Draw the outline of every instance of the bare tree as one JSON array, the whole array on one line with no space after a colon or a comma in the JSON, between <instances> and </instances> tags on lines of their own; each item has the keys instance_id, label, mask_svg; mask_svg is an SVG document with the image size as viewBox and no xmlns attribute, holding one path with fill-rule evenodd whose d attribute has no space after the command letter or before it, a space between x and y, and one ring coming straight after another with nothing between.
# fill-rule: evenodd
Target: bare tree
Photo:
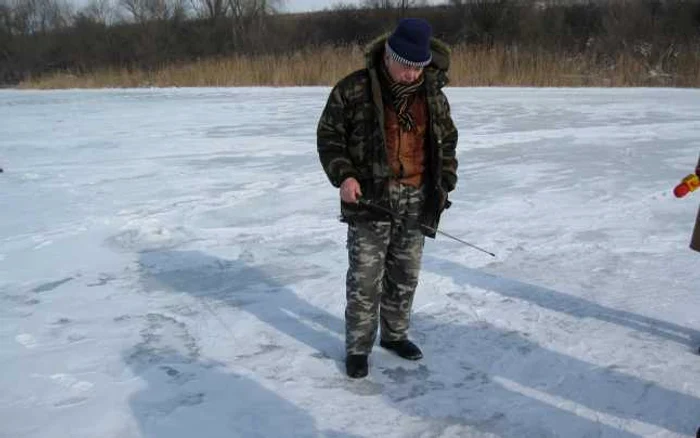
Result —
<instances>
[{"instance_id":1,"label":"bare tree","mask_svg":"<svg viewBox=\"0 0 700 438\"><path fill-rule=\"evenodd\" d=\"M230 4L228 0L190 0L192 8L196 15L201 18L206 18L214 20L217 20L224 17L228 14Z\"/></svg>"},{"instance_id":2,"label":"bare tree","mask_svg":"<svg viewBox=\"0 0 700 438\"><path fill-rule=\"evenodd\" d=\"M73 14L72 8L66 0L37 0L38 4L38 12L43 28L47 30L62 28L70 26L71 18Z\"/></svg>"},{"instance_id":3,"label":"bare tree","mask_svg":"<svg viewBox=\"0 0 700 438\"><path fill-rule=\"evenodd\" d=\"M120 0L120 4L133 18L137 22L143 23L152 20L169 20L178 17L182 17L186 15L186 4L185 0Z\"/></svg>"},{"instance_id":4,"label":"bare tree","mask_svg":"<svg viewBox=\"0 0 700 438\"><path fill-rule=\"evenodd\" d=\"M378 9L389 11L395 11L400 18L406 16L407 12L410 8L427 5L427 0L363 0L361 4L363 8Z\"/></svg>"},{"instance_id":5,"label":"bare tree","mask_svg":"<svg viewBox=\"0 0 700 438\"><path fill-rule=\"evenodd\" d=\"M0 59L5 63L10 57L9 51L11 42L13 37L12 20L12 11L7 0L0 0ZM0 68L0 75L2 72L2 68Z\"/></svg>"},{"instance_id":6,"label":"bare tree","mask_svg":"<svg viewBox=\"0 0 700 438\"><path fill-rule=\"evenodd\" d=\"M227 0L230 9L235 17L250 17L270 15L271 14L276 13L283 4L283 0Z\"/></svg>"},{"instance_id":7,"label":"bare tree","mask_svg":"<svg viewBox=\"0 0 700 438\"><path fill-rule=\"evenodd\" d=\"M361 4L364 8L383 9L394 9L405 10L412 7L423 6L427 5L427 0L363 0Z\"/></svg>"},{"instance_id":8,"label":"bare tree","mask_svg":"<svg viewBox=\"0 0 700 438\"><path fill-rule=\"evenodd\" d=\"M9 21L12 33L27 35L39 32L47 32L51 30L68 26L71 14L71 8L65 0L4 0L2 4L5 11L5 20Z\"/></svg>"},{"instance_id":9,"label":"bare tree","mask_svg":"<svg viewBox=\"0 0 700 438\"><path fill-rule=\"evenodd\" d=\"M394 0L363 0L361 4L363 8L382 9L394 9Z\"/></svg>"},{"instance_id":10,"label":"bare tree","mask_svg":"<svg viewBox=\"0 0 700 438\"><path fill-rule=\"evenodd\" d=\"M231 15L234 37L239 44L243 43L244 46L252 47L262 44L263 36L265 32L266 20L268 16L276 13L283 4L283 0L227 0Z\"/></svg>"},{"instance_id":11,"label":"bare tree","mask_svg":"<svg viewBox=\"0 0 700 438\"><path fill-rule=\"evenodd\" d=\"M115 23L117 20L116 8L111 0L90 0L89 4L80 12L86 17L95 22L108 25Z\"/></svg>"},{"instance_id":12,"label":"bare tree","mask_svg":"<svg viewBox=\"0 0 700 438\"><path fill-rule=\"evenodd\" d=\"M13 32L13 27L12 22L13 12L9 0L0 0L0 33L11 35Z\"/></svg>"}]
</instances>

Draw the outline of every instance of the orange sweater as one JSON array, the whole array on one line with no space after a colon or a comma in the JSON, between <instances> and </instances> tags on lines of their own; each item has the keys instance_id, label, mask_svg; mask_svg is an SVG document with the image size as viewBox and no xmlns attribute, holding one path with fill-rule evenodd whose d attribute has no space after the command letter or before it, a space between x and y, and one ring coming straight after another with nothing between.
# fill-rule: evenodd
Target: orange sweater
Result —
<instances>
[{"instance_id":1,"label":"orange sweater","mask_svg":"<svg viewBox=\"0 0 700 438\"><path fill-rule=\"evenodd\" d=\"M424 96L417 94L410 106L409 110L415 122L415 128L408 132L401 129L396 112L391 104L386 104L384 110L386 137L386 146L389 165L398 182L420 188L423 182L425 166L425 145L428 121L427 106Z\"/></svg>"}]
</instances>

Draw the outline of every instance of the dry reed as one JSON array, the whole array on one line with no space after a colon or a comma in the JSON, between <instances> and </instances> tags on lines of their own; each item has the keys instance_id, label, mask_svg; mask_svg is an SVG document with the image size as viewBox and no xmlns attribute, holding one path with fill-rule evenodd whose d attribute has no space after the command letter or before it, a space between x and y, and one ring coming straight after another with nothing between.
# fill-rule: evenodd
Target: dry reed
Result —
<instances>
[{"instance_id":1,"label":"dry reed","mask_svg":"<svg viewBox=\"0 0 700 438\"><path fill-rule=\"evenodd\" d=\"M85 74L57 73L29 79L21 84L20 88L54 89L63 88L181 87L280 86L328 86L364 64L363 49L357 46L312 48L284 55L236 56L169 65L149 71L111 68ZM648 62L632 55L621 54L604 62L596 61L593 55L580 54L575 56L551 53L543 50L512 47L457 46L453 48L450 76L452 86L497 86L574 87L597 86L609 87L648 86L700 87L700 53L681 53L674 60L674 73L649 68Z\"/></svg>"}]
</instances>

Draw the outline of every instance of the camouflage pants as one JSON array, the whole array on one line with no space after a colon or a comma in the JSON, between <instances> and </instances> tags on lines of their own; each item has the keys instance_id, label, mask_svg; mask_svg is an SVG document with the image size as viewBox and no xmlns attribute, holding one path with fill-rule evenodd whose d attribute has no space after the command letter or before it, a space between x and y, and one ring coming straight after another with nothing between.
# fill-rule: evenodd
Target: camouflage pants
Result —
<instances>
[{"instance_id":1,"label":"camouflage pants","mask_svg":"<svg viewBox=\"0 0 700 438\"><path fill-rule=\"evenodd\" d=\"M348 226L348 245L349 266L346 279L346 354L369 354L375 341L379 323L381 323L381 338L388 341L401 340L407 338L412 303L419 276L424 239L420 229L397 220L388 221L356 222ZM390 189L391 208L402 216L418 218L422 209L424 198L422 190L410 186L392 185Z\"/></svg>"}]
</instances>

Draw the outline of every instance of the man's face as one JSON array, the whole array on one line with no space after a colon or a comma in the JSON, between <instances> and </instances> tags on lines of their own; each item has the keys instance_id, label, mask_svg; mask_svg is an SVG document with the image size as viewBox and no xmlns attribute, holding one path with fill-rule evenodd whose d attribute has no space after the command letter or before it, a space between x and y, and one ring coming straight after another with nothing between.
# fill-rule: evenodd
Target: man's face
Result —
<instances>
[{"instance_id":1,"label":"man's face","mask_svg":"<svg viewBox=\"0 0 700 438\"><path fill-rule=\"evenodd\" d=\"M419 78L423 71L423 67L412 67L403 65L388 56L386 59L387 69L390 75L394 81L404 84L410 84L414 82Z\"/></svg>"}]
</instances>

